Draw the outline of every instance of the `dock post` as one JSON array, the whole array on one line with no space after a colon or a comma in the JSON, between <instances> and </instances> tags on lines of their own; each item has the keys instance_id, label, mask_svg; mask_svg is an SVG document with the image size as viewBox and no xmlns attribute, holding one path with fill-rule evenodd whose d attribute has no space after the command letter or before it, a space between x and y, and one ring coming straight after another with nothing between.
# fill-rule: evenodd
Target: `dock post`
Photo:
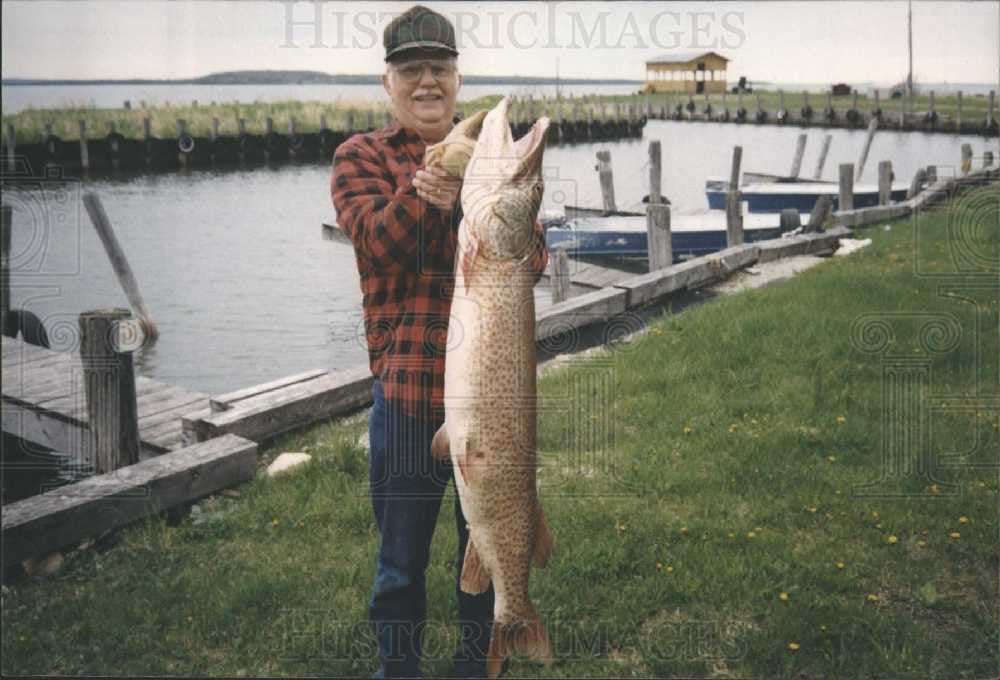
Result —
<instances>
[{"instance_id":1,"label":"dock post","mask_svg":"<svg viewBox=\"0 0 1000 680\"><path fill-rule=\"evenodd\" d=\"M743 244L744 238L741 199L741 192L739 188L740 169L742 156L742 146L736 145L733 150L729 187L726 198L727 247Z\"/></svg>"},{"instance_id":2,"label":"dock post","mask_svg":"<svg viewBox=\"0 0 1000 680\"><path fill-rule=\"evenodd\" d=\"M799 135L797 142L796 149L790 172L790 177L794 178L798 178L800 174L802 160L807 141L807 135L804 133Z\"/></svg>"},{"instance_id":3,"label":"dock post","mask_svg":"<svg viewBox=\"0 0 1000 680\"><path fill-rule=\"evenodd\" d=\"M992 151L986 150L983 154L983 168L988 168L992 166L994 158Z\"/></svg>"},{"instance_id":4,"label":"dock post","mask_svg":"<svg viewBox=\"0 0 1000 680\"><path fill-rule=\"evenodd\" d=\"M661 148L661 144L659 140L651 140L648 148L649 158L649 176L650 186L648 203L662 203L662 199Z\"/></svg>"},{"instance_id":5,"label":"dock post","mask_svg":"<svg viewBox=\"0 0 1000 680\"><path fill-rule=\"evenodd\" d=\"M610 152L606 150L601 150L596 153L598 163L597 168L601 187L604 211L607 213L615 212L616 208Z\"/></svg>"},{"instance_id":6,"label":"dock post","mask_svg":"<svg viewBox=\"0 0 1000 680\"><path fill-rule=\"evenodd\" d=\"M874 91L874 108L871 115L877 117L881 117L880 96L878 89L876 88Z\"/></svg>"},{"instance_id":7,"label":"dock post","mask_svg":"<svg viewBox=\"0 0 1000 680\"><path fill-rule=\"evenodd\" d=\"M7 171L13 173L15 169L15 162L16 140L15 129L13 123L7 123L5 130L7 153Z\"/></svg>"},{"instance_id":8,"label":"dock post","mask_svg":"<svg viewBox=\"0 0 1000 680\"><path fill-rule=\"evenodd\" d=\"M89 168L89 158L86 131L86 121L82 119L78 121L79 128L80 146L80 156L81 168L86 172Z\"/></svg>"},{"instance_id":9,"label":"dock post","mask_svg":"<svg viewBox=\"0 0 1000 680\"><path fill-rule=\"evenodd\" d=\"M176 127L179 144L186 131L186 121L183 119L176 119ZM187 166L188 159L186 154L182 152L178 149L178 157L180 165L183 168Z\"/></svg>"},{"instance_id":10,"label":"dock post","mask_svg":"<svg viewBox=\"0 0 1000 680\"><path fill-rule=\"evenodd\" d=\"M550 265L551 271L550 277L551 281L551 300L554 305L569 299L570 279L569 264L568 255L565 248L557 248L553 254Z\"/></svg>"},{"instance_id":11,"label":"dock post","mask_svg":"<svg viewBox=\"0 0 1000 680\"><path fill-rule=\"evenodd\" d=\"M962 120L962 92L960 89L956 94L957 98L956 105L956 114L955 131L959 133L961 132Z\"/></svg>"},{"instance_id":12,"label":"dock post","mask_svg":"<svg viewBox=\"0 0 1000 680\"><path fill-rule=\"evenodd\" d=\"M139 440L136 390L131 351L120 351L122 340L127 340L127 321L132 317L128 308L96 309L79 315L80 341L80 352L89 426L83 446L83 462L86 470L93 464L95 475L105 474L139 462Z\"/></svg>"},{"instance_id":13,"label":"dock post","mask_svg":"<svg viewBox=\"0 0 1000 680\"><path fill-rule=\"evenodd\" d=\"M927 183L927 174L926 170L922 168L918 168L913 177L906 197L908 201L920 192L923 185Z\"/></svg>"},{"instance_id":14,"label":"dock post","mask_svg":"<svg viewBox=\"0 0 1000 680\"><path fill-rule=\"evenodd\" d=\"M937 165L928 165L926 169L926 178L928 183L933 184L937 182Z\"/></svg>"},{"instance_id":15,"label":"dock post","mask_svg":"<svg viewBox=\"0 0 1000 680\"><path fill-rule=\"evenodd\" d=\"M321 114L320 117L320 131L323 131L328 129L327 124L327 119L325 114Z\"/></svg>"},{"instance_id":16,"label":"dock post","mask_svg":"<svg viewBox=\"0 0 1000 680\"><path fill-rule=\"evenodd\" d=\"M152 135L151 130L151 119L147 116L143 118L143 137L144 141L145 163L148 167L152 162L151 147L151 139Z\"/></svg>"},{"instance_id":17,"label":"dock post","mask_svg":"<svg viewBox=\"0 0 1000 680\"><path fill-rule=\"evenodd\" d=\"M929 114L931 119L932 125L936 122L937 117L936 112L935 97L935 93L932 89L929 93Z\"/></svg>"},{"instance_id":18,"label":"dock post","mask_svg":"<svg viewBox=\"0 0 1000 680\"><path fill-rule=\"evenodd\" d=\"M825 134L823 144L814 174L814 179L820 181L832 139L832 135Z\"/></svg>"},{"instance_id":19,"label":"dock post","mask_svg":"<svg viewBox=\"0 0 1000 680\"><path fill-rule=\"evenodd\" d=\"M878 187L879 205L889 205L891 197L892 174L892 164L890 160L880 161L878 168Z\"/></svg>"},{"instance_id":20,"label":"dock post","mask_svg":"<svg viewBox=\"0 0 1000 680\"><path fill-rule=\"evenodd\" d=\"M854 210L853 209L854 164L847 163L839 165L839 198L838 211Z\"/></svg>"},{"instance_id":21,"label":"dock post","mask_svg":"<svg viewBox=\"0 0 1000 680\"><path fill-rule=\"evenodd\" d=\"M649 152L650 174L649 201L647 205L647 251L650 271L670 266L672 262L672 253L670 229L670 215L669 208L663 200L661 185L662 178L661 145L660 140L652 140L648 148Z\"/></svg>"},{"instance_id":22,"label":"dock post","mask_svg":"<svg viewBox=\"0 0 1000 680\"><path fill-rule=\"evenodd\" d=\"M10 313L11 302L10 293L10 252L12 244L12 206L4 205L0 209L0 245L2 249L0 253L0 335L7 327L7 320Z\"/></svg>"},{"instance_id":23,"label":"dock post","mask_svg":"<svg viewBox=\"0 0 1000 680\"><path fill-rule=\"evenodd\" d=\"M266 117L265 122L265 135L271 135L274 130L273 117Z\"/></svg>"},{"instance_id":24,"label":"dock post","mask_svg":"<svg viewBox=\"0 0 1000 680\"><path fill-rule=\"evenodd\" d=\"M784 95L783 90L779 89L778 92L779 103L778 104L778 110L776 113L776 118L779 122L783 122L786 115L784 101Z\"/></svg>"},{"instance_id":25,"label":"dock post","mask_svg":"<svg viewBox=\"0 0 1000 680\"><path fill-rule=\"evenodd\" d=\"M647 226L648 260L649 271L653 271L671 266L673 262L670 226L670 207L664 203L648 203L647 208Z\"/></svg>"},{"instance_id":26,"label":"dock post","mask_svg":"<svg viewBox=\"0 0 1000 680\"><path fill-rule=\"evenodd\" d=\"M995 90L990 90L988 97L987 116L986 121L987 131L991 131L993 128L995 119L994 117L995 95Z\"/></svg>"},{"instance_id":27,"label":"dock post","mask_svg":"<svg viewBox=\"0 0 1000 680\"><path fill-rule=\"evenodd\" d=\"M803 229L803 233L817 233L823 231L822 226L826 221L831 211L832 200L829 195L824 194L819 197L814 205L807 222Z\"/></svg>"},{"instance_id":28,"label":"dock post","mask_svg":"<svg viewBox=\"0 0 1000 680\"><path fill-rule=\"evenodd\" d=\"M966 143L961 145L961 172L963 176L970 174L972 167L972 158L973 154L971 144Z\"/></svg>"},{"instance_id":29,"label":"dock post","mask_svg":"<svg viewBox=\"0 0 1000 680\"><path fill-rule=\"evenodd\" d=\"M859 182L861 178L864 168L878 124L878 118L872 118L869 122L866 138L860 155L854 181Z\"/></svg>"},{"instance_id":30,"label":"dock post","mask_svg":"<svg viewBox=\"0 0 1000 680\"><path fill-rule=\"evenodd\" d=\"M905 100L902 96L898 98L898 128L901 130L905 128L905 115L903 102Z\"/></svg>"}]
</instances>

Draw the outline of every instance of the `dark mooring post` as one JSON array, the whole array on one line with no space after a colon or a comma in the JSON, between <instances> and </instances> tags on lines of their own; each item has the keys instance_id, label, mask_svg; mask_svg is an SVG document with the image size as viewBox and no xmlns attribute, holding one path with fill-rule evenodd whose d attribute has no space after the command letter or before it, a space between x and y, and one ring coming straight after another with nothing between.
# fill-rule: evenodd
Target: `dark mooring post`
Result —
<instances>
[{"instance_id":1,"label":"dark mooring post","mask_svg":"<svg viewBox=\"0 0 1000 680\"><path fill-rule=\"evenodd\" d=\"M127 322L131 315L128 309L112 308L83 312L79 317L81 359L89 425L83 447L83 466L88 469L93 464L95 474L104 474L139 462L139 440L136 391L131 351L121 351L123 340L127 342Z\"/></svg>"},{"instance_id":2,"label":"dark mooring post","mask_svg":"<svg viewBox=\"0 0 1000 680\"><path fill-rule=\"evenodd\" d=\"M649 147L650 173L649 203L647 205L647 251L649 271L671 266L672 262L672 239L670 231L670 208L662 199L661 182L661 146L659 140L651 140Z\"/></svg>"},{"instance_id":3,"label":"dark mooring post","mask_svg":"<svg viewBox=\"0 0 1000 680\"><path fill-rule=\"evenodd\" d=\"M853 210L854 164L847 163L839 165L839 200L838 211L842 211Z\"/></svg>"},{"instance_id":4,"label":"dark mooring post","mask_svg":"<svg viewBox=\"0 0 1000 680\"><path fill-rule=\"evenodd\" d=\"M889 205L891 196L892 170L892 164L890 160L880 161L878 168L878 179L879 205Z\"/></svg>"},{"instance_id":5,"label":"dark mooring post","mask_svg":"<svg viewBox=\"0 0 1000 680\"><path fill-rule=\"evenodd\" d=\"M742 146L735 146L733 152L730 179L726 200L727 246L741 245L744 241L744 235L741 202L741 192L739 188L739 182L742 153Z\"/></svg>"},{"instance_id":6,"label":"dark mooring post","mask_svg":"<svg viewBox=\"0 0 1000 680\"><path fill-rule=\"evenodd\" d=\"M616 212L616 208L610 152L606 150L601 150L596 153L598 163L597 166L601 188L603 203L603 208L606 213Z\"/></svg>"},{"instance_id":7,"label":"dark mooring post","mask_svg":"<svg viewBox=\"0 0 1000 680\"><path fill-rule=\"evenodd\" d=\"M2 249L0 253L0 334L7 328L7 321L10 311L11 302L10 295L10 251L12 243L12 206L4 205L0 210L0 245Z\"/></svg>"}]
</instances>

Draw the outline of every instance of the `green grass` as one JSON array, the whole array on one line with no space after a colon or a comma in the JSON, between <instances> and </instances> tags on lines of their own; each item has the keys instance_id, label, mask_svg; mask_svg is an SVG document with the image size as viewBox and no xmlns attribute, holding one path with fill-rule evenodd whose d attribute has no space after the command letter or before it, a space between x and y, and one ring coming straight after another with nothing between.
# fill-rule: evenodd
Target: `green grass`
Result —
<instances>
[{"instance_id":1,"label":"green grass","mask_svg":"<svg viewBox=\"0 0 1000 680\"><path fill-rule=\"evenodd\" d=\"M833 258L782 284L737 294L659 320L639 339L603 356L572 363L540 380L540 401L548 406L539 421L540 492L557 544L549 568L533 572L532 595L550 628L560 660L547 673L559 677L976 678L995 674L998 662L997 521L998 411L935 411L930 414L931 449L964 464L935 468L934 479L891 478L877 489L900 497L860 497L857 486L880 478L884 366L912 359L928 361L932 395L995 395L998 356L996 275L951 296L939 294L940 275L954 270L949 211L942 211L866 231L874 244L846 258ZM365 493L367 453L356 444L367 428L362 418L282 437L262 455L307 449L315 458L300 474L246 483L238 500L215 496L176 528L157 517L129 527L112 550L76 552L56 576L13 584L3 600L3 673L337 676L367 674L375 667L365 616L378 539ZM431 629L426 673L447 674L455 611L452 563L455 540L448 490L427 575ZM889 320L894 334L887 359L860 351L851 340L852 323L867 314ZM950 351L926 353L920 340L941 343L920 330L925 320L953 318L962 330ZM994 263L1000 245L996 229L982 229L972 238ZM987 205L996 185L967 194L963 206ZM546 674L539 665L515 661L510 678Z\"/></svg>"},{"instance_id":2,"label":"green grass","mask_svg":"<svg viewBox=\"0 0 1000 680\"><path fill-rule=\"evenodd\" d=\"M197 106L172 104L148 105L143 102L133 102L133 109L82 107L57 109L43 108L28 108L15 114L2 116L3 129L14 124L17 139L23 143L44 139L46 123L53 125L53 133L65 140L79 139L79 120L85 120L89 138L102 137L109 132L109 123L114 123L116 131L128 138L142 138L144 118L150 118L152 135L160 137L176 136L178 118L184 120L189 133L198 136L209 136L214 118L219 118L219 134L234 135L238 132L238 119L244 118L247 132L259 134L265 130L266 118L272 118L276 132L287 133L290 119L295 119L297 132L317 132L320 128L321 116L325 116L327 126L334 130L346 130L348 111L353 112L353 129L366 128L368 111L373 111L375 127L381 127L390 108L388 100L375 102L366 100L329 102L288 100L277 102L231 103L201 102ZM596 95L574 99L535 99L531 109L535 115L546 114L554 118L561 112L567 120L576 110L584 117L588 106L593 106L596 117L615 115L614 103L628 103L662 105L686 104L689 95L661 94L652 95ZM744 95L743 106L749 111L756 110L758 94L764 109L772 113L778 109L779 97L776 91L764 91ZM963 115L965 121L985 121L987 102L983 96L966 96L963 100ZM501 95L493 95L457 104L463 115L494 106ZM944 121L955 114L957 98L953 95L936 96L935 108ZM785 108L797 114L805 102L803 93L785 93ZM808 100L818 116L827 103L824 95L811 94ZM929 98L925 95L914 98L913 111L919 113L929 110ZM833 97L833 106L840 110L850 109L853 99L848 97ZM889 116L898 112L899 100L883 101L880 107ZM875 108L873 100L859 95L858 106L863 113ZM528 104L523 102L514 107L513 115L517 121L528 114ZM729 94L726 104L734 112L738 104L736 96ZM717 110L722 104L722 95L711 95L709 99ZM704 94L693 97L700 110L704 107Z\"/></svg>"}]
</instances>

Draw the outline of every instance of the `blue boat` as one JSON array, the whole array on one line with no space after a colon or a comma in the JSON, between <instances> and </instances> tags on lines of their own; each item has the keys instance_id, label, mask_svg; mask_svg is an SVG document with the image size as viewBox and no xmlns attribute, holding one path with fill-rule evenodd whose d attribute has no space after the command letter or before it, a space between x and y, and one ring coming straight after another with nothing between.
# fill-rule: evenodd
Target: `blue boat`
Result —
<instances>
[{"instance_id":1,"label":"blue boat","mask_svg":"<svg viewBox=\"0 0 1000 680\"><path fill-rule=\"evenodd\" d=\"M746 184L740 187L742 201L747 204L747 210L752 213L778 213L787 208L797 209L801 213L810 213L819 197L825 194L832 199L833 210L839 210L839 184L826 182L770 182ZM706 192L709 208L715 210L724 210L728 188L728 181L710 178L706 183ZM857 185L854 189L854 208L864 208L878 205L878 185ZM894 183L891 190L891 201L896 202L905 200L909 185L902 183Z\"/></svg>"},{"instance_id":2,"label":"blue boat","mask_svg":"<svg viewBox=\"0 0 1000 680\"><path fill-rule=\"evenodd\" d=\"M648 257L647 225L645 216L614 216L610 217L581 217L565 220L561 226L552 226L546 230L546 241L549 248L566 248L570 256ZM671 215L671 244L675 263L724 249L727 245L726 216L724 211L703 211L695 213ZM776 214L744 214L744 241L748 243L781 237L780 216Z\"/></svg>"}]
</instances>

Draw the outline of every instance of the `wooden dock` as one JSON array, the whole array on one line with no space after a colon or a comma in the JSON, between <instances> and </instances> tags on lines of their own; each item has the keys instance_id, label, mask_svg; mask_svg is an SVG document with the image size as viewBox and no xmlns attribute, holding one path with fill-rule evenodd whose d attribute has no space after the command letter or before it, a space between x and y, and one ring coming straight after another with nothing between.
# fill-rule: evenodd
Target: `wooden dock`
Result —
<instances>
[{"instance_id":1,"label":"wooden dock","mask_svg":"<svg viewBox=\"0 0 1000 680\"><path fill-rule=\"evenodd\" d=\"M60 452L71 452L78 448L88 424L87 403L83 388L83 368L80 356L35 346L18 339L2 337L2 380L3 431ZM136 382L139 432L141 445L140 458L148 458L184 447L182 416L199 417L211 413L209 395L138 376Z\"/></svg>"}]
</instances>

